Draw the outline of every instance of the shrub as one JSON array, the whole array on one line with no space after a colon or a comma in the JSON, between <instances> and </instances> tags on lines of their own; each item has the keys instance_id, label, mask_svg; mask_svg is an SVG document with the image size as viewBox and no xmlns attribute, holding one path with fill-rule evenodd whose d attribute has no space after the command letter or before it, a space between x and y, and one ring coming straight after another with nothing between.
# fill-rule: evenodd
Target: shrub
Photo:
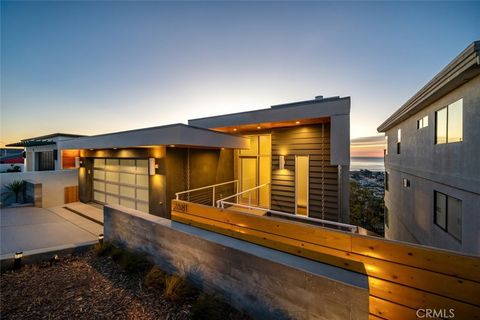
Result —
<instances>
[{"instance_id":1,"label":"shrub","mask_svg":"<svg viewBox=\"0 0 480 320\"><path fill-rule=\"evenodd\" d=\"M128 273L139 273L146 272L151 266L150 262L146 258L145 256L138 254L132 252L127 250L115 248L112 252L112 258Z\"/></svg>"},{"instance_id":2,"label":"shrub","mask_svg":"<svg viewBox=\"0 0 480 320\"><path fill-rule=\"evenodd\" d=\"M195 320L222 320L229 317L226 316L231 312L231 308L223 302L215 298L214 296L203 293L197 299L192 307L191 312L191 318Z\"/></svg>"},{"instance_id":3,"label":"shrub","mask_svg":"<svg viewBox=\"0 0 480 320\"><path fill-rule=\"evenodd\" d=\"M104 244L97 243L95 246L95 251L97 255L97 256L101 257L102 256L106 256L110 255L114 247L111 243L107 242L102 243Z\"/></svg>"},{"instance_id":4,"label":"shrub","mask_svg":"<svg viewBox=\"0 0 480 320\"><path fill-rule=\"evenodd\" d=\"M118 264L128 273L139 273L146 272L151 266L150 262L146 258L145 256L135 253L125 249L115 247L115 246L109 243L102 244L96 244L95 251L98 256L109 256Z\"/></svg>"},{"instance_id":5,"label":"shrub","mask_svg":"<svg viewBox=\"0 0 480 320\"><path fill-rule=\"evenodd\" d=\"M12 195L15 196L15 202L18 203L20 193L23 191L24 181L22 180L15 180L4 186L5 191L2 194L3 196L8 197Z\"/></svg>"},{"instance_id":6,"label":"shrub","mask_svg":"<svg viewBox=\"0 0 480 320\"><path fill-rule=\"evenodd\" d=\"M184 300L188 298L193 297L196 293L196 291L192 285L185 280L185 278L177 275L167 275L165 278L165 282L164 297L168 300L174 302Z\"/></svg>"},{"instance_id":7,"label":"shrub","mask_svg":"<svg viewBox=\"0 0 480 320\"><path fill-rule=\"evenodd\" d=\"M146 287L152 289L157 290L163 292L165 289L165 280L167 276L166 272L165 272L157 266L153 266L150 270L146 275L144 283Z\"/></svg>"}]
</instances>

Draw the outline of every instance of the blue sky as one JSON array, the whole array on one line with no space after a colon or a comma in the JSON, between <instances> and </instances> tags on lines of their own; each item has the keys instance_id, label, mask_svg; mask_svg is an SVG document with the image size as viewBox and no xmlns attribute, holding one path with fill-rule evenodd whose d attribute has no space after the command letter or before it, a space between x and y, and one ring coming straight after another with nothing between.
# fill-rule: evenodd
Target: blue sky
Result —
<instances>
[{"instance_id":1,"label":"blue sky","mask_svg":"<svg viewBox=\"0 0 480 320\"><path fill-rule=\"evenodd\" d=\"M22 138L55 132L93 134L187 121L192 118L261 108L276 104L312 98L316 95L352 97L351 138L376 135L376 127L473 41L480 39L480 2L421 2L417 3L339 2L61 2L39 2L1 2L1 144L13 142Z\"/></svg>"}]
</instances>

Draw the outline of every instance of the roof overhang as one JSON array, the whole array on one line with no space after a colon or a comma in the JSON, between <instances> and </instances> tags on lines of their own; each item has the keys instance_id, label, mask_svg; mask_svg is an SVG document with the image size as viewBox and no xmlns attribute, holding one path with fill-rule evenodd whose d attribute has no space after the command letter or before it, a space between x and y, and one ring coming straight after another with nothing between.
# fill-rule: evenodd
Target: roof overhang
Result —
<instances>
[{"instance_id":1,"label":"roof overhang","mask_svg":"<svg viewBox=\"0 0 480 320\"><path fill-rule=\"evenodd\" d=\"M23 140L20 142L9 144L5 145L8 147L30 147L39 146L50 145L54 145L57 143L56 142L48 140Z\"/></svg>"},{"instance_id":2,"label":"roof overhang","mask_svg":"<svg viewBox=\"0 0 480 320\"><path fill-rule=\"evenodd\" d=\"M210 130L182 124L173 124L170 125L134 130L84 137L60 141L57 143L61 149L99 149L124 148L165 146L169 145L214 148L233 148L238 149L249 148L249 140L239 136L217 132Z\"/></svg>"},{"instance_id":3,"label":"roof overhang","mask_svg":"<svg viewBox=\"0 0 480 320\"><path fill-rule=\"evenodd\" d=\"M453 90L467 82L480 74L480 41L476 41L471 44L410 99L399 109L394 113L377 128L377 132L384 132L388 130L411 116Z\"/></svg>"},{"instance_id":4,"label":"roof overhang","mask_svg":"<svg viewBox=\"0 0 480 320\"><path fill-rule=\"evenodd\" d=\"M339 98L338 96L333 98L319 99L287 104L272 106L271 108L216 116L189 120L189 125L229 132L231 128L239 127L255 129L258 126L265 128L270 128L280 126L292 126L297 124L296 122L307 124L310 123L320 123L325 122L328 118L338 115L350 115L350 97Z\"/></svg>"}]
</instances>

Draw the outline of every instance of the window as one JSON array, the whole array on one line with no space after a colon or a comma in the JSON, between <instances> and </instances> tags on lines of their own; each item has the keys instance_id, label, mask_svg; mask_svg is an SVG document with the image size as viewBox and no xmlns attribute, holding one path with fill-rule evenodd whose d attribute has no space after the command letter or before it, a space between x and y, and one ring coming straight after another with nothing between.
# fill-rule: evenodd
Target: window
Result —
<instances>
[{"instance_id":1,"label":"window","mask_svg":"<svg viewBox=\"0 0 480 320\"><path fill-rule=\"evenodd\" d=\"M389 189L389 173L387 172L385 172L385 190L388 191Z\"/></svg>"},{"instance_id":2,"label":"window","mask_svg":"<svg viewBox=\"0 0 480 320\"><path fill-rule=\"evenodd\" d=\"M385 205L384 210L384 223L386 227L389 227L389 211L387 207Z\"/></svg>"},{"instance_id":3,"label":"window","mask_svg":"<svg viewBox=\"0 0 480 320\"><path fill-rule=\"evenodd\" d=\"M417 129L421 129L427 127L428 127L428 115L418 120L417 121Z\"/></svg>"},{"instance_id":4,"label":"window","mask_svg":"<svg viewBox=\"0 0 480 320\"><path fill-rule=\"evenodd\" d=\"M435 116L436 120L436 131L435 144L441 144L459 142L463 141L463 99L460 99L444 108L437 111Z\"/></svg>"},{"instance_id":5,"label":"window","mask_svg":"<svg viewBox=\"0 0 480 320\"><path fill-rule=\"evenodd\" d=\"M388 155L388 136L385 136L385 148L384 155Z\"/></svg>"},{"instance_id":6,"label":"window","mask_svg":"<svg viewBox=\"0 0 480 320\"><path fill-rule=\"evenodd\" d=\"M401 129L398 129L397 132L397 154L400 154L400 150L401 136Z\"/></svg>"},{"instance_id":7,"label":"window","mask_svg":"<svg viewBox=\"0 0 480 320\"><path fill-rule=\"evenodd\" d=\"M410 180L409 180L405 178L403 178L403 187L410 187Z\"/></svg>"},{"instance_id":8,"label":"window","mask_svg":"<svg viewBox=\"0 0 480 320\"><path fill-rule=\"evenodd\" d=\"M437 191L434 191L434 223L442 229L460 241L462 237L462 201L453 197L447 195Z\"/></svg>"}]
</instances>

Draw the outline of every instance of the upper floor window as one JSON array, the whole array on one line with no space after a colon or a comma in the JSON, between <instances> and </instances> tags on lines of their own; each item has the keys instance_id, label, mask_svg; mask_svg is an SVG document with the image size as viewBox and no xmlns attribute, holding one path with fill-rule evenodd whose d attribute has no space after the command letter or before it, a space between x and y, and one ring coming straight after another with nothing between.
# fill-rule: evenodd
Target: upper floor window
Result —
<instances>
[{"instance_id":1,"label":"upper floor window","mask_svg":"<svg viewBox=\"0 0 480 320\"><path fill-rule=\"evenodd\" d=\"M386 170L385 173L385 182L384 180L385 186L385 190L388 191L389 189L389 174Z\"/></svg>"},{"instance_id":2,"label":"upper floor window","mask_svg":"<svg viewBox=\"0 0 480 320\"><path fill-rule=\"evenodd\" d=\"M398 129L397 132L397 154L400 154L400 150L401 138L401 129Z\"/></svg>"},{"instance_id":3,"label":"upper floor window","mask_svg":"<svg viewBox=\"0 0 480 320\"><path fill-rule=\"evenodd\" d=\"M436 128L435 143L438 144L450 143L463 141L463 99L461 99L441 109L436 112Z\"/></svg>"},{"instance_id":4,"label":"upper floor window","mask_svg":"<svg viewBox=\"0 0 480 320\"><path fill-rule=\"evenodd\" d=\"M388 155L388 146L389 148L388 143L388 136L385 136L385 148L384 155Z\"/></svg>"},{"instance_id":5,"label":"upper floor window","mask_svg":"<svg viewBox=\"0 0 480 320\"><path fill-rule=\"evenodd\" d=\"M427 127L428 127L428 115L418 120L417 121L417 129L421 129Z\"/></svg>"},{"instance_id":6,"label":"upper floor window","mask_svg":"<svg viewBox=\"0 0 480 320\"><path fill-rule=\"evenodd\" d=\"M384 223L386 227L389 227L389 211L387 207L385 205L384 210Z\"/></svg>"},{"instance_id":7,"label":"upper floor window","mask_svg":"<svg viewBox=\"0 0 480 320\"><path fill-rule=\"evenodd\" d=\"M447 195L437 191L434 191L434 223L442 229L450 234L458 240L461 241L462 237L462 201L453 197Z\"/></svg>"}]
</instances>

